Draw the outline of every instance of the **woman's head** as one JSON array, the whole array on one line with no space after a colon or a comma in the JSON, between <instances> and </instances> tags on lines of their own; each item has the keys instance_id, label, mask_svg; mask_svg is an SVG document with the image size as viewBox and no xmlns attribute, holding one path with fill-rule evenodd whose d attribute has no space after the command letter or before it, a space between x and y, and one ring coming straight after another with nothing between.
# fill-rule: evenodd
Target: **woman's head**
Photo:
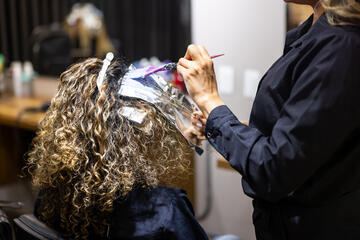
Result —
<instances>
[{"instance_id":1,"label":"woman's head","mask_svg":"<svg viewBox=\"0 0 360 240\"><path fill-rule=\"evenodd\" d=\"M189 164L189 158L192 153L186 141L174 126L173 126L151 105L140 101L120 98L117 93L123 76L127 70L127 65L121 62L112 62L107 71L100 93L96 84L97 77L102 65L102 61L97 59L89 59L81 63L75 64L61 75L57 94L53 99L50 107L41 123L40 129L34 141L34 148L29 155L29 170L33 177L33 184L45 191L39 211L41 218L50 225L55 225L59 221L62 232L69 236L86 236L88 227L95 229L99 233L103 233L110 214L113 209L113 201L118 197L124 196L136 185L146 187L161 184L171 184L177 181L177 176L186 171ZM122 116L121 111L126 106L143 110L148 112L142 124L135 123Z\"/></svg>"}]
</instances>

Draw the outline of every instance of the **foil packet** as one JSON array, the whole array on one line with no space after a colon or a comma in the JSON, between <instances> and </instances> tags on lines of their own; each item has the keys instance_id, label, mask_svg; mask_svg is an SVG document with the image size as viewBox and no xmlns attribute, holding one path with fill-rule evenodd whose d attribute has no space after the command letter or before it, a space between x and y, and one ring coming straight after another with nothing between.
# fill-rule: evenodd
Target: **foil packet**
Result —
<instances>
[{"instance_id":1,"label":"foil packet","mask_svg":"<svg viewBox=\"0 0 360 240\"><path fill-rule=\"evenodd\" d=\"M195 103L178 89L170 84L157 74L151 74L146 76L150 68L142 68L136 69L132 64L127 72L121 82L121 86L118 95L130 98L139 99L149 103L156 107L166 118L171 124L173 124L186 139L186 134L192 126L191 120L191 116L194 111L198 109ZM122 109L121 115L136 123L141 123L145 116L140 110L133 108ZM189 142L190 146L194 147L197 153L201 154L203 150Z\"/></svg>"}]
</instances>

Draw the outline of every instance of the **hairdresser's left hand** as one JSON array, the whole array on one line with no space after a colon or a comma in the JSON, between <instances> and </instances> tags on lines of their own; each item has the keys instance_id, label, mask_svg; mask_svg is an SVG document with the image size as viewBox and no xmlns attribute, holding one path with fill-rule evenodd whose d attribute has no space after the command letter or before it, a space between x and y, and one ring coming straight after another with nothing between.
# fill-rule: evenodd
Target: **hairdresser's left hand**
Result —
<instances>
[{"instance_id":1,"label":"hairdresser's left hand","mask_svg":"<svg viewBox=\"0 0 360 240\"><path fill-rule=\"evenodd\" d=\"M191 97L196 103L205 116L207 118L211 111L218 106L224 105L223 101L219 97L216 79L212 61L206 49L202 46L190 45L187 50L185 56L179 60L177 69L180 74L184 78L185 84L189 93Z\"/></svg>"},{"instance_id":2,"label":"hairdresser's left hand","mask_svg":"<svg viewBox=\"0 0 360 240\"><path fill-rule=\"evenodd\" d=\"M197 111L193 113L191 117L192 124L190 128L186 129L184 132L186 139L196 146L201 146L203 140L207 139L206 138L204 135L205 127L206 123L206 119L203 114L199 111Z\"/></svg>"}]
</instances>

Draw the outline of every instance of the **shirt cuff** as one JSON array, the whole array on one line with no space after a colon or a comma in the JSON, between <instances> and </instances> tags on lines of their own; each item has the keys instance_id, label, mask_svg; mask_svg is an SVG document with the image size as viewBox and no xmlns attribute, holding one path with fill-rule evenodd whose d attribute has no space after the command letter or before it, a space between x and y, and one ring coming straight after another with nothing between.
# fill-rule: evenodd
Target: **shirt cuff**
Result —
<instances>
[{"instance_id":1,"label":"shirt cuff","mask_svg":"<svg viewBox=\"0 0 360 240\"><path fill-rule=\"evenodd\" d=\"M228 121L236 118L231 111L226 105L221 105L212 110L208 117L205 128L205 136L209 139L217 136L221 134L219 130L221 126L222 126Z\"/></svg>"}]
</instances>

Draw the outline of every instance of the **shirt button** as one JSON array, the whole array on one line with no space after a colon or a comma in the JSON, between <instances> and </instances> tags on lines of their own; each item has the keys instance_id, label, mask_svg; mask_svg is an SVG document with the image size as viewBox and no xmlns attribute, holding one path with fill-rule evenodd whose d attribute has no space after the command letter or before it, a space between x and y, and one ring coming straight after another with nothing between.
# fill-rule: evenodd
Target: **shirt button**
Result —
<instances>
[{"instance_id":1,"label":"shirt button","mask_svg":"<svg viewBox=\"0 0 360 240\"><path fill-rule=\"evenodd\" d=\"M207 138L211 138L212 137L212 133L211 132L207 132Z\"/></svg>"}]
</instances>

